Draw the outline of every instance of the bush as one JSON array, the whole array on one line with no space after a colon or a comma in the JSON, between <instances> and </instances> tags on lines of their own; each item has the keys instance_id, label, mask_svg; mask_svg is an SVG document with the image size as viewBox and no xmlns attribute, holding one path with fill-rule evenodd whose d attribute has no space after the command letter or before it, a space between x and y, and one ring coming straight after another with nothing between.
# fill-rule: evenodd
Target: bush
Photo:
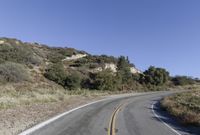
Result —
<instances>
[{"instance_id":1,"label":"bush","mask_svg":"<svg viewBox=\"0 0 200 135\"><path fill-rule=\"evenodd\" d=\"M89 68L92 69L98 68L99 66L99 64L95 63L91 63L90 65L89 63Z\"/></svg>"},{"instance_id":2,"label":"bush","mask_svg":"<svg viewBox=\"0 0 200 135\"><path fill-rule=\"evenodd\" d=\"M68 74L65 71L62 63L55 63L53 64L47 68L45 73L44 76L48 79L53 81L61 85L67 89L74 90L72 89L77 89L81 87L81 82L82 80L80 75L76 72L72 72Z\"/></svg>"},{"instance_id":3,"label":"bush","mask_svg":"<svg viewBox=\"0 0 200 135\"><path fill-rule=\"evenodd\" d=\"M94 82L94 88L98 90L116 90L117 88L117 80L115 76L113 75L112 71L108 70L106 70L101 72L100 72L95 75Z\"/></svg>"},{"instance_id":4,"label":"bush","mask_svg":"<svg viewBox=\"0 0 200 135\"><path fill-rule=\"evenodd\" d=\"M115 63L113 64L117 63L117 59L115 57L111 56L103 55L99 55L101 56L95 56L96 58L96 62L99 63Z\"/></svg>"},{"instance_id":5,"label":"bush","mask_svg":"<svg viewBox=\"0 0 200 135\"><path fill-rule=\"evenodd\" d=\"M55 47L53 48L49 48L49 52L50 51L47 56L49 60L53 63L55 63L60 62L68 56L69 57L78 53L78 51L72 48L63 48Z\"/></svg>"},{"instance_id":6,"label":"bush","mask_svg":"<svg viewBox=\"0 0 200 135\"><path fill-rule=\"evenodd\" d=\"M10 61L18 63L27 64L27 65L30 64L38 65L42 62L41 61L37 56L35 56L33 52L29 46L21 43L20 45L17 45L13 43L11 44L2 44L0 47L0 58L1 58L0 62L6 61Z\"/></svg>"},{"instance_id":7,"label":"bush","mask_svg":"<svg viewBox=\"0 0 200 135\"><path fill-rule=\"evenodd\" d=\"M172 81L174 85L190 85L195 83L195 80L190 77L184 76L178 76L174 77L170 80Z\"/></svg>"},{"instance_id":8,"label":"bush","mask_svg":"<svg viewBox=\"0 0 200 135\"><path fill-rule=\"evenodd\" d=\"M15 82L28 81L30 78L27 71L23 65L11 62L5 62L7 63L0 64L0 81L3 82Z\"/></svg>"},{"instance_id":9,"label":"bush","mask_svg":"<svg viewBox=\"0 0 200 135\"><path fill-rule=\"evenodd\" d=\"M46 71L44 75L47 79L51 80L63 86L65 85L65 82L66 74L64 70L63 64L61 63L57 63L50 65L46 70Z\"/></svg>"},{"instance_id":10,"label":"bush","mask_svg":"<svg viewBox=\"0 0 200 135\"><path fill-rule=\"evenodd\" d=\"M47 58L48 58L50 62L55 63L61 62L65 57L64 55L58 53L52 52L48 54Z\"/></svg>"},{"instance_id":11,"label":"bush","mask_svg":"<svg viewBox=\"0 0 200 135\"><path fill-rule=\"evenodd\" d=\"M79 89L81 86L81 80L82 82L81 76L77 73L73 73L71 74L66 76L65 83L65 88L72 90Z\"/></svg>"}]
</instances>

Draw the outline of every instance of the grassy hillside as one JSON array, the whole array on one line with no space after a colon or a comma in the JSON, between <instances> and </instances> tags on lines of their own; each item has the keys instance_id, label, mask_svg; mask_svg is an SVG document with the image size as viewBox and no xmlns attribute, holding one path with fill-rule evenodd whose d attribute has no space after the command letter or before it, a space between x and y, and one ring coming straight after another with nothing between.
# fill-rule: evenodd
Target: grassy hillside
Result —
<instances>
[{"instance_id":1,"label":"grassy hillside","mask_svg":"<svg viewBox=\"0 0 200 135\"><path fill-rule=\"evenodd\" d=\"M71 48L47 47L49 46L36 43L27 43L16 39L4 38L0 38L0 83L4 84L5 83L12 83L25 82L23 81L29 82L42 81L42 82L50 80L64 87L69 89L73 88L86 88L90 89L92 88L91 84L95 81L93 77L99 72L103 71L110 68L110 70L117 70L118 58L112 56L102 55L100 56L88 54L88 53ZM124 59L127 64L126 66L129 68L135 66ZM76 85L78 86L66 87L69 86L66 82L71 83L71 85ZM68 80L71 78L75 78L75 80ZM77 80L80 82L73 82Z\"/></svg>"},{"instance_id":2,"label":"grassy hillside","mask_svg":"<svg viewBox=\"0 0 200 135\"><path fill-rule=\"evenodd\" d=\"M117 68L118 59L112 56L102 55L100 56L88 54L88 53L71 48L49 47L49 46L36 43L29 43L20 41L20 40L8 38L0 38L0 109L6 109L12 107L41 103L63 101L67 99L71 95L83 95L87 96L92 95L110 93L105 91L106 89L118 90L118 87L113 87L114 83L112 84L106 83L109 87L102 84L102 82L107 82L101 79L108 79L103 76L105 70L105 73L109 71L108 77L114 78L116 74L110 68L106 69L105 65L111 64L115 68ZM129 68L133 64L128 63L127 63ZM77 90L75 91L68 91L70 90ZM99 89L97 93L96 89ZM93 91L88 90L92 89Z\"/></svg>"}]
</instances>

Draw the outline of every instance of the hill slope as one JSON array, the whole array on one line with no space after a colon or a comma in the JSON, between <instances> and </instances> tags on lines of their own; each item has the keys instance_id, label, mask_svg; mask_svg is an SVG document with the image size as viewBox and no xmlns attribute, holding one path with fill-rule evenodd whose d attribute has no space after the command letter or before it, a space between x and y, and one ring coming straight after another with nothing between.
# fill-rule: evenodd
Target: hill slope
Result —
<instances>
[{"instance_id":1,"label":"hill slope","mask_svg":"<svg viewBox=\"0 0 200 135\"><path fill-rule=\"evenodd\" d=\"M63 70L63 74L69 75L74 74L78 74L79 78L88 80L92 78L90 76L95 74L106 70L110 70L109 72L116 73L118 69L117 65L119 60L120 59L112 56L103 55L99 56L90 54L86 52L77 50L72 48L50 47L49 46L36 43L29 43L20 41L20 40L8 38L0 38L0 60L1 66L0 73L0 82L2 83L9 82L13 83L26 81L35 82L49 82L48 79L53 81L63 86L59 79L62 78L57 74L52 74L53 67L56 67L58 69ZM138 69L136 69L134 65L127 61L127 67L129 67L130 72L134 74L141 73ZM19 73L18 75L13 75L9 70L5 71L6 68ZM53 71L53 73L61 71ZM20 72L25 74L23 76Z\"/></svg>"}]
</instances>

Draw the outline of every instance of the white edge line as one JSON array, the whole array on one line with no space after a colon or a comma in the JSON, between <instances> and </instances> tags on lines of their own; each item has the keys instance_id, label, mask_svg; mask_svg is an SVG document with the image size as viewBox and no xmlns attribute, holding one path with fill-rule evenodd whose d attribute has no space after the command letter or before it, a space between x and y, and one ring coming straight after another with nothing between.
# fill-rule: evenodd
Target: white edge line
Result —
<instances>
[{"instance_id":1,"label":"white edge line","mask_svg":"<svg viewBox=\"0 0 200 135\"><path fill-rule=\"evenodd\" d=\"M104 99L96 101L80 106L69 111L63 113L54 117L49 119L49 120L43 122L29 129L24 131L25 132L23 132L18 135L28 135L41 128L45 126L58 119L72 112L82 108L88 106L92 104L106 100L110 100L108 99Z\"/></svg>"},{"instance_id":2,"label":"white edge line","mask_svg":"<svg viewBox=\"0 0 200 135\"><path fill-rule=\"evenodd\" d=\"M116 98L126 97L134 95L138 95L140 93L135 93L133 94L127 95L123 95L119 96L121 95L115 95L117 96L110 97L103 99L92 102L78 107L63 113L52 118L51 118L48 120L38 124L38 125L33 126L33 127L26 130L19 134L17 135L28 135L36 131L45 126L58 119L72 112L82 108L90 105L93 104L104 101L109 100Z\"/></svg>"},{"instance_id":3,"label":"white edge line","mask_svg":"<svg viewBox=\"0 0 200 135\"><path fill-rule=\"evenodd\" d=\"M173 128L168 124L164 122L161 118L161 116L160 116L154 111L154 107L156 103L156 102L152 104L151 108L154 116L158 119L166 126L171 130L178 135L181 135L178 131Z\"/></svg>"}]
</instances>

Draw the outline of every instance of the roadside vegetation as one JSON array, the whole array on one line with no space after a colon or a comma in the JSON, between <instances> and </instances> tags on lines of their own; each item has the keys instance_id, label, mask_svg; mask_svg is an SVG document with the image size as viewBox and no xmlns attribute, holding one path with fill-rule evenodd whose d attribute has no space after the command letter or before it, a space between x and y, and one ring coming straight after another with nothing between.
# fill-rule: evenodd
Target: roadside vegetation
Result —
<instances>
[{"instance_id":1,"label":"roadside vegetation","mask_svg":"<svg viewBox=\"0 0 200 135\"><path fill-rule=\"evenodd\" d=\"M81 51L71 48L50 47L36 43L27 43L16 39L4 38L0 38L0 108L7 108L19 105L24 105L34 103L41 103L62 101L68 98L68 96L75 95L94 96L99 94L101 95L113 93L123 93L135 91L147 91L166 90L170 87L175 87L185 85L198 83L200 79L195 79L188 77L182 76L170 77L169 72L165 69L151 66L142 73L132 73L130 69L131 67L135 67L135 65L129 61L129 58L124 56L116 57L104 55L91 55L83 51ZM85 54L87 56L72 60L66 60L64 59L78 54ZM106 69L104 68L107 63L116 66L115 72L113 69Z\"/></svg>"},{"instance_id":2,"label":"roadside vegetation","mask_svg":"<svg viewBox=\"0 0 200 135\"><path fill-rule=\"evenodd\" d=\"M124 57L125 56L120 56L117 61L117 72L115 73L108 69L106 70L100 71L96 73L89 72L87 73L83 73L80 71L76 70L71 70L65 71L63 63L59 62L60 63L54 63L47 68L44 74L44 76L48 79L53 81L61 85L65 88L69 90L82 89L101 90L120 91L127 90L125 91L132 90L139 90L143 91L148 89L152 90L156 88L160 88L168 83L170 78L169 76L169 72L162 68L157 68L152 66L148 69L142 74L132 74L130 70L130 64L128 58Z\"/></svg>"},{"instance_id":3,"label":"roadside vegetation","mask_svg":"<svg viewBox=\"0 0 200 135\"><path fill-rule=\"evenodd\" d=\"M26 68L22 65L17 63L10 62L6 62L2 64L0 64L0 82L3 83L8 83L8 82L10 83L15 82L15 83L19 82L26 81L30 80L30 77L28 72Z\"/></svg>"},{"instance_id":4,"label":"roadside vegetation","mask_svg":"<svg viewBox=\"0 0 200 135\"><path fill-rule=\"evenodd\" d=\"M177 86L178 85L184 86L185 85L192 85L198 82L198 78L194 79L192 77L184 76L176 76L172 78L171 77L171 82L172 80L173 84Z\"/></svg>"},{"instance_id":5,"label":"roadside vegetation","mask_svg":"<svg viewBox=\"0 0 200 135\"><path fill-rule=\"evenodd\" d=\"M195 90L188 92L180 93L175 95L164 98L161 102L161 106L166 110L172 115L178 118L178 119L182 124L187 125L191 125L200 126L200 88L197 89L199 90Z\"/></svg>"}]
</instances>

